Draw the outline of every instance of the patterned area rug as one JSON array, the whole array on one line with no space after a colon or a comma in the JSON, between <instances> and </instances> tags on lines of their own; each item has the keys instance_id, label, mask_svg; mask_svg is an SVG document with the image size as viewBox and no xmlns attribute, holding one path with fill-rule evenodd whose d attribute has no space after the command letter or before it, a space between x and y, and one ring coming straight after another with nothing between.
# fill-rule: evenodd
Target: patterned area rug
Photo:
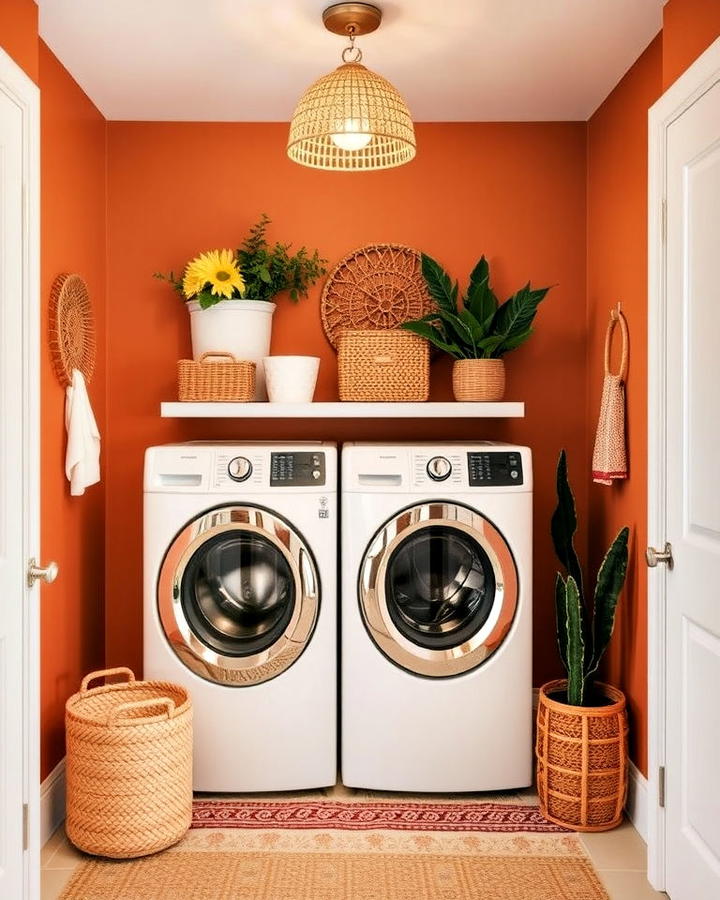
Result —
<instances>
[{"instance_id":1,"label":"patterned area rug","mask_svg":"<svg viewBox=\"0 0 720 900\"><path fill-rule=\"evenodd\" d=\"M131 861L87 860L80 864L61 897L65 900L370 900L608 900L577 836L544 821L536 806L520 803L401 801L365 802L306 799L275 801L196 800L191 831L177 846L151 857Z\"/></svg>"}]
</instances>

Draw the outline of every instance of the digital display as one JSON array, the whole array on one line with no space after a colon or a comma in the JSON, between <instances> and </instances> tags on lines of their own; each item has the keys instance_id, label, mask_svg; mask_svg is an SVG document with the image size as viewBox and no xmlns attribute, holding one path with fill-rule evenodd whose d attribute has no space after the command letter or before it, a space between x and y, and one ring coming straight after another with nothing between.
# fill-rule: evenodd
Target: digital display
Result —
<instances>
[{"instance_id":1,"label":"digital display","mask_svg":"<svg viewBox=\"0 0 720 900\"><path fill-rule=\"evenodd\" d=\"M523 484L522 460L519 452L469 452L468 457L469 486L517 486Z\"/></svg>"},{"instance_id":2,"label":"digital display","mask_svg":"<svg viewBox=\"0 0 720 900\"><path fill-rule=\"evenodd\" d=\"M271 454L271 463L270 486L324 486L326 481L325 456L322 451L314 452L279 453L275 452Z\"/></svg>"}]
</instances>

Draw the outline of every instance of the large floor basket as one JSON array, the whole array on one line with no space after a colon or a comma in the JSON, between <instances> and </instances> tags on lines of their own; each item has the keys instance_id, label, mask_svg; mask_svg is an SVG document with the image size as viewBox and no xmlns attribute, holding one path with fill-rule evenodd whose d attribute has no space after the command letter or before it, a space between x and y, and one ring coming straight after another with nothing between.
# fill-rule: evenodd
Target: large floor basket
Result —
<instances>
[{"instance_id":1,"label":"large floor basket","mask_svg":"<svg viewBox=\"0 0 720 900\"><path fill-rule=\"evenodd\" d=\"M94 672L83 679L80 691L72 696L66 703L67 779L67 835L74 845L87 853L116 858L139 857L159 851L179 841L190 826L192 807L192 705L186 689L168 682L136 681L131 669L118 668ZM91 681L110 675L125 675L127 681L89 688Z\"/></svg>"}]
</instances>

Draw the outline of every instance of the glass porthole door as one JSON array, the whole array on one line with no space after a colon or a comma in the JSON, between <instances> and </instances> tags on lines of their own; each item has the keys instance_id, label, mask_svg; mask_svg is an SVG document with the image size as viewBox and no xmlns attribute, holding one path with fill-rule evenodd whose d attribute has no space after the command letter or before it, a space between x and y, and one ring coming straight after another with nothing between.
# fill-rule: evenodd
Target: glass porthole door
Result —
<instances>
[{"instance_id":1,"label":"glass porthole door","mask_svg":"<svg viewBox=\"0 0 720 900\"><path fill-rule=\"evenodd\" d=\"M174 652L191 671L213 682L239 686L261 683L283 672L299 657L312 635L319 608L319 579L312 555L300 535L283 519L264 509L248 506L232 506L211 510L193 520L175 537L163 561L158 582L158 611L163 630Z\"/></svg>"},{"instance_id":2,"label":"glass porthole door","mask_svg":"<svg viewBox=\"0 0 720 900\"><path fill-rule=\"evenodd\" d=\"M373 538L362 561L359 580L359 597L362 615L368 632L381 651L396 664L411 672L430 677L447 677L468 671L483 663L499 648L513 623L518 600L517 571L512 554L503 536L490 521L464 505L445 503L425 503L402 511L383 526Z\"/></svg>"}]
</instances>

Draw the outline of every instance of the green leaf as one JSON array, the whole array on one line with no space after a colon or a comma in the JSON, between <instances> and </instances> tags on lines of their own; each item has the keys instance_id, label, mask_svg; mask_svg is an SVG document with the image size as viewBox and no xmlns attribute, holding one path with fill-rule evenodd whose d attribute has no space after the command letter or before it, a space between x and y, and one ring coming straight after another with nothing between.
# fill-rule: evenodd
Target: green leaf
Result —
<instances>
[{"instance_id":1,"label":"green leaf","mask_svg":"<svg viewBox=\"0 0 720 900\"><path fill-rule=\"evenodd\" d=\"M583 705L584 690L584 670L585 648L582 623L583 608L578 586L573 577L569 576L566 583L567 635L568 683L567 698L569 704L579 706Z\"/></svg>"},{"instance_id":2,"label":"green leaf","mask_svg":"<svg viewBox=\"0 0 720 900\"><path fill-rule=\"evenodd\" d=\"M567 649L568 644L567 625L567 613L566 586L561 574L557 572L555 587L556 629L559 652L564 667L569 673Z\"/></svg>"},{"instance_id":3,"label":"green leaf","mask_svg":"<svg viewBox=\"0 0 720 900\"><path fill-rule=\"evenodd\" d=\"M626 578L628 559L628 547L629 529L625 526L618 533L603 560L598 575L594 595L593 640L593 652L586 673L586 680L596 672L613 632L618 599Z\"/></svg>"},{"instance_id":4,"label":"green leaf","mask_svg":"<svg viewBox=\"0 0 720 900\"><path fill-rule=\"evenodd\" d=\"M496 355L500 356L507 352L517 348L530 338L533 332L532 327L526 331L515 335L514 335L503 341L501 345L497 348Z\"/></svg>"},{"instance_id":5,"label":"green leaf","mask_svg":"<svg viewBox=\"0 0 720 900\"><path fill-rule=\"evenodd\" d=\"M582 572L574 546L574 536L577 530L577 519L575 501L568 479L567 459L565 450L562 450L558 461L556 480L558 503L551 520L551 533L556 554L570 576L574 579L582 600L583 594Z\"/></svg>"},{"instance_id":6,"label":"green leaf","mask_svg":"<svg viewBox=\"0 0 720 900\"><path fill-rule=\"evenodd\" d=\"M205 290L198 293L193 299L197 300L200 306L203 310L215 305L222 301L223 297L212 294L210 290Z\"/></svg>"},{"instance_id":7,"label":"green leaf","mask_svg":"<svg viewBox=\"0 0 720 900\"><path fill-rule=\"evenodd\" d=\"M465 323L460 316L449 313L441 309L437 311L437 316L445 326L445 332L451 332L448 336L454 338L454 342L458 344L468 358L474 358L477 353L475 342L471 330Z\"/></svg>"},{"instance_id":8,"label":"green leaf","mask_svg":"<svg viewBox=\"0 0 720 900\"><path fill-rule=\"evenodd\" d=\"M428 288L431 297L437 303L439 308L451 313L457 313L457 297L458 287L457 282L453 285L449 277L442 267L436 261L426 254L421 254L421 263L422 273Z\"/></svg>"},{"instance_id":9,"label":"green leaf","mask_svg":"<svg viewBox=\"0 0 720 900\"><path fill-rule=\"evenodd\" d=\"M496 296L490 287L489 280L489 265L484 255L483 255L472 271L466 301L466 306L475 317L486 329L497 309L498 301Z\"/></svg>"},{"instance_id":10,"label":"green leaf","mask_svg":"<svg viewBox=\"0 0 720 900\"><path fill-rule=\"evenodd\" d=\"M550 288L531 290L529 281L526 286L522 288L500 306L493 317L492 328L497 334L502 334L505 340L528 331L533 323L539 304L548 292Z\"/></svg>"},{"instance_id":11,"label":"green leaf","mask_svg":"<svg viewBox=\"0 0 720 900\"><path fill-rule=\"evenodd\" d=\"M495 335L483 339L477 342L478 348L482 350L484 358L491 358L496 350L503 340L502 336Z\"/></svg>"},{"instance_id":12,"label":"green leaf","mask_svg":"<svg viewBox=\"0 0 720 900\"><path fill-rule=\"evenodd\" d=\"M464 358L461 348L446 341L443 334L435 327L428 323L419 321L404 322L400 327L424 338L439 349L458 359Z\"/></svg>"}]
</instances>

